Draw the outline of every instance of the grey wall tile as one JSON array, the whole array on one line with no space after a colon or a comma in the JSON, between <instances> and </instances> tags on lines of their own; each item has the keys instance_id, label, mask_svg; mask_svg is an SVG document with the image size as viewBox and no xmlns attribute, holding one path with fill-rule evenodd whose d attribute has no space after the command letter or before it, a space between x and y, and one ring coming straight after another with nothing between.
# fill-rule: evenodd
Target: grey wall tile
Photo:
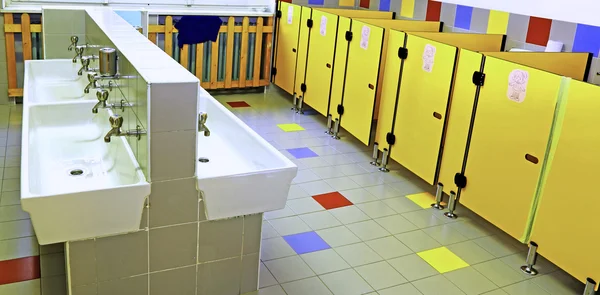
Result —
<instances>
[{"instance_id":1,"label":"grey wall tile","mask_svg":"<svg viewBox=\"0 0 600 295\"><path fill-rule=\"evenodd\" d=\"M180 225L154 229L150 229L150 270L153 272L167 269L192 265L196 263L197 244L197 223Z\"/></svg>"},{"instance_id":2,"label":"grey wall tile","mask_svg":"<svg viewBox=\"0 0 600 295\"><path fill-rule=\"evenodd\" d=\"M424 0L417 0L415 2L413 19L416 20L425 20L426 16L428 1Z\"/></svg>"},{"instance_id":3,"label":"grey wall tile","mask_svg":"<svg viewBox=\"0 0 600 295\"><path fill-rule=\"evenodd\" d=\"M201 222L199 225L199 233L198 237L199 245L198 262L204 262L227 258L231 257L240 256L242 251L242 234L243 218L237 217L238 218Z\"/></svg>"},{"instance_id":4,"label":"grey wall tile","mask_svg":"<svg viewBox=\"0 0 600 295\"><path fill-rule=\"evenodd\" d=\"M150 88L151 94L150 121L150 128L151 132L162 132L188 130L197 130L197 95L198 87L197 83L175 83L173 84L152 84Z\"/></svg>"},{"instance_id":5,"label":"grey wall tile","mask_svg":"<svg viewBox=\"0 0 600 295\"><path fill-rule=\"evenodd\" d=\"M148 213L149 209L147 205L147 202L150 200L148 199L147 198L145 207L143 209L142 215L140 223L140 229L144 229L148 228L149 224L149 217Z\"/></svg>"},{"instance_id":6,"label":"grey wall tile","mask_svg":"<svg viewBox=\"0 0 600 295\"><path fill-rule=\"evenodd\" d=\"M593 57L589 75L587 81L587 82L592 83L598 85L600 85L600 59L598 58L594 58Z\"/></svg>"},{"instance_id":7,"label":"grey wall tile","mask_svg":"<svg viewBox=\"0 0 600 295\"><path fill-rule=\"evenodd\" d=\"M255 291L258 289L259 261L260 261L258 252L257 254L246 255L242 257L241 288L241 294Z\"/></svg>"},{"instance_id":8,"label":"grey wall tile","mask_svg":"<svg viewBox=\"0 0 600 295\"><path fill-rule=\"evenodd\" d=\"M486 33L487 31L489 17L490 11L486 9L474 8L473 9L473 10L471 22L471 27L470 25L471 31L472 31L480 33Z\"/></svg>"},{"instance_id":9,"label":"grey wall tile","mask_svg":"<svg viewBox=\"0 0 600 295\"><path fill-rule=\"evenodd\" d=\"M168 294L179 295L195 295L196 291L196 265L193 266L154 273L150 274L150 295L164 295Z\"/></svg>"},{"instance_id":10,"label":"grey wall tile","mask_svg":"<svg viewBox=\"0 0 600 295\"><path fill-rule=\"evenodd\" d=\"M65 243L55 243L57 244L41 245L40 246L40 254L48 254L59 253L64 252ZM10 168L5 168L5 172L8 169Z\"/></svg>"},{"instance_id":11,"label":"grey wall tile","mask_svg":"<svg viewBox=\"0 0 600 295\"><path fill-rule=\"evenodd\" d=\"M148 274L139 276L104 282L99 283L98 288L98 295L148 295Z\"/></svg>"},{"instance_id":12,"label":"grey wall tile","mask_svg":"<svg viewBox=\"0 0 600 295\"><path fill-rule=\"evenodd\" d=\"M525 43L524 46L526 50L542 52L545 51L545 46L536 45L536 44Z\"/></svg>"},{"instance_id":13,"label":"grey wall tile","mask_svg":"<svg viewBox=\"0 0 600 295\"><path fill-rule=\"evenodd\" d=\"M521 41L517 41L513 39L507 38L505 46L506 51L508 51L511 49L516 48L525 49L525 45L526 43Z\"/></svg>"},{"instance_id":14,"label":"grey wall tile","mask_svg":"<svg viewBox=\"0 0 600 295\"><path fill-rule=\"evenodd\" d=\"M63 295L67 294L67 290L66 285L67 284L65 275L59 275L57 276L45 277L41 278L41 290L43 295Z\"/></svg>"},{"instance_id":15,"label":"grey wall tile","mask_svg":"<svg viewBox=\"0 0 600 295\"><path fill-rule=\"evenodd\" d=\"M568 52L572 51L575 35L577 24L568 22L553 20L552 23L549 40L551 40L563 42L564 44L563 51Z\"/></svg>"},{"instance_id":16,"label":"grey wall tile","mask_svg":"<svg viewBox=\"0 0 600 295\"><path fill-rule=\"evenodd\" d=\"M528 29L529 20L529 16L520 15L511 13L509 16L509 20L507 28L507 37L521 42L525 42Z\"/></svg>"},{"instance_id":17,"label":"grey wall tile","mask_svg":"<svg viewBox=\"0 0 600 295\"><path fill-rule=\"evenodd\" d=\"M217 261L198 265L197 290L197 295L213 295L217 294L222 295L236 295L240 294L240 281L241 277L240 273L241 265L241 258L239 257L230 259Z\"/></svg>"},{"instance_id":18,"label":"grey wall tile","mask_svg":"<svg viewBox=\"0 0 600 295\"><path fill-rule=\"evenodd\" d=\"M189 178L170 181L156 182L152 182L152 192L150 196L150 228L185 223L197 221L198 215L198 192L196 189L197 178Z\"/></svg>"},{"instance_id":19,"label":"grey wall tile","mask_svg":"<svg viewBox=\"0 0 600 295\"><path fill-rule=\"evenodd\" d=\"M96 261L95 244L94 240L83 240L85 241L69 242L69 256L70 278L70 285L75 286L86 285L97 282L96 275Z\"/></svg>"},{"instance_id":20,"label":"grey wall tile","mask_svg":"<svg viewBox=\"0 0 600 295\"><path fill-rule=\"evenodd\" d=\"M396 18L398 18L400 14L401 6L401 0L390 0L390 11L395 12L396 12Z\"/></svg>"},{"instance_id":21,"label":"grey wall tile","mask_svg":"<svg viewBox=\"0 0 600 295\"><path fill-rule=\"evenodd\" d=\"M243 237L244 235L243 250L243 254L247 254L258 253L260 250L261 235L262 223L262 218L263 214L256 214L252 215L244 216L244 230Z\"/></svg>"},{"instance_id":22,"label":"grey wall tile","mask_svg":"<svg viewBox=\"0 0 600 295\"><path fill-rule=\"evenodd\" d=\"M72 288L72 294L70 295L97 295L97 286L96 284L92 284L90 285L75 287Z\"/></svg>"},{"instance_id":23,"label":"grey wall tile","mask_svg":"<svg viewBox=\"0 0 600 295\"><path fill-rule=\"evenodd\" d=\"M202 193L200 192L198 192L198 197L200 201L198 203L198 211L199 215L198 218L199 221L203 221L207 220L206 215L205 207L205 203L202 199Z\"/></svg>"},{"instance_id":24,"label":"grey wall tile","mask_svg":"<svg viewBox=\"0 0 600 295\"><path fill-rule=\"evenodd\" d=\"M379 10L380 0L370 0L369 7L370 10Z\"/></svg>"},{"instance_id":25,"label":"grey wall tile","mask_svg":"<svg viewBox=\"0 0 600 295\"><path fill-rule=\"evenodd\" d=\"M440 17L440 21L444 22L445 25L450 26L454 26L455 17L456 11L456 5L454 4L446 3L442 3Z\"/></svg>"},{"instance_id":26,"label":"grey wall tile","mask_svg":"<svg viewBox=\"0 0 600 295\"><path fill-rule=\"evenodd\" d=\"M65 257L64 253L55 253L51 254L41 255L40 258L41 278L46 277L60 275L65 275Z\"/></svg>"},{"instance_id":27,"label":"grey wall tile","mask_svg":"<svg viewBox=\"0 0 600 295\"><path fill-rule=\"evenodd\" d=\"M168 180L193 177L195 172L196 152L196 130L189 131L154 133L151 135L152 139L150 144L151 158L151 180L154 181ZM172 148L177 146L176 153Z\"/></svg>"},{"instance_id":28,"label":"grey wall tile","mask_svg":"<svg viewBox=\"0 0 600 295\"><path fill-rule=\"evenodd\" d=\"M104 281L127 277L147 273L148 269L148 232L144 231L116 236L102 238L96 239L96 257L98 281Z\"/></svg>"}]
</instances>

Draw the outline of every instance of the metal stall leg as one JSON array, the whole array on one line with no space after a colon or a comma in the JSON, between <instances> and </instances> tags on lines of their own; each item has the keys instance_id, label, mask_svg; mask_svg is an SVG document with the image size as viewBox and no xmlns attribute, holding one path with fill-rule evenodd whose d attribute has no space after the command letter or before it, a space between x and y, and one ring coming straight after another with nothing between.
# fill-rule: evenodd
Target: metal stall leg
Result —
<instances>
[{"instance_id":1,"label":"metal stall leg","mask_svg":"<svg viewBox=\"0 0 600 295\"><path fill-rule=\"evenodd\" d=\"M298 98L296 93L294 93L293 96L293 107L290 109L297 113L298 111Z\"/></svg>"},{"instance_id":2,"label":"metal stall leg","mask_svg":"<svg viewBox=\"0 0 600 295\"><path fill-rule=\"evenodd\" d=\"M374 148L372 156L373 159L374 160L369 163L372 165L377 166L379 165L378 161L379 153L378 147L378 143L374 143Z\"/></svg>"},{"instance_id":3,"label":"metal stall leg","mask_svg":"<svg viewBox=\"0 0 600 295\"><path fill-rule=\"evenodd\" d=\"M447 218L455 219L458 217L454 212L454 211L456 208L456 193L453 191L451 191L450 194L448 206L448 212L444 213L444 216L449 217Z\"/></svg>"},{"instance_id":4,"label":"metal stall leg","mask_svg":"<svg viewBox=\"0 0 600 295\"><path fill-rule=\"evenodd\" d=\"M435 203L431 205L434 208L440 210L444 209L445 208L441 205L443 194L443 184L439 183L438 182L437 186Z\"/></svg>"},{"instance_id":5,"label":"metal stall leg","mask_svg":"<svg viewBox=\"0 0 600 295\"><path fill-rule=\"evenodd\" d=\"M341 138L337 135L339 134L339 126L340 128L339 120L340 119L336 118L334 124L333 133L332 138L339 140Z\"/></svg>"},{"instance_id":6,"label":"metal stall leg","mask_svg":"<svg viewBox=\"0 0 600 295\"><path fill-rule=\"evenodd\" d=\"M521 266L521 270L525 273L533 276L538 274L538 272L534 267L537 257L537 251L538 245L534 242L530 242L529 247L529 249L526 260L526 265Z\"/></svg>"},{"instance_id":7,"label":"metal stall leg","mask_svg":"<svg viewBox=\"0 0 600 295\"><path fill-rule=\"evenodd\" d=\"M589 278L587 278L586 281L586 283L583 295L595 295L596 293L595 291L596 283L593 279Z\"/></svg>"},{"instance_id":8,"label":"metal stall leg","mask_svg":"<svg viewBox=\"0 0 600 295\"><path fill-rule=\"evenodd\" d=\"M389 151L386 147L385 149L384 147L382 157L381 166L379 169L379 171L384 172L389 172L389 170L387 167L389 155Z\"/></svg>"},{"instance_id":9,"label":"metal stall leg","mask_svg":"<svg viewBox=\"0 0 600 295\"><path fill-rule=\"evenodd\" d=\"M297 109L298 107L297 113L304 114L303 111L303 96L299 96L298 102L298 106Z\"/></svg>"},{"instance_id":10,"label":"metal stall leg","mask_svg":"<svg viewBox=\"0 0 600 295\"><path fill-rule=\"evenodd\" d=\"M331 135L333 134L332 127L333 129L333 122L332 115L330 114L328 114L327 119L327 130L325 132L326 134Z\"/></svg>"}]
</instances>

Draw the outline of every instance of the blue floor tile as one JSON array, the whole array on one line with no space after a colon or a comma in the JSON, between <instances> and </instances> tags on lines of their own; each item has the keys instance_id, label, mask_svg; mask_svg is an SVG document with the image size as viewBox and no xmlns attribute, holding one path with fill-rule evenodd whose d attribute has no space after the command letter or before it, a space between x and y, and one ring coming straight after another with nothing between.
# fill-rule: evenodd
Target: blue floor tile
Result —
<instances>
[{"instance_id":1,"label":"blue floor tile","mask_svg":"<svg viewBox=\"0 0 600 295\"><path fill-rule=\"evenodd\" d=\"M291 154L297 159L315 157L319 156L309 148L303 147L305 148L299 148L287 149L287 151Z\"/></svg>"},{"instance_id":2,"label":"blue floor tile","mask_svg":"<svg viewBox=\"0 0 600 295\"><path fill-rule=\"evenodd\" d=\"M292 248L297 254L301 254L319 251L331 248L316 232L307 232L303 233L297 234L282 237Z\"/></svg>"}]
</instances>

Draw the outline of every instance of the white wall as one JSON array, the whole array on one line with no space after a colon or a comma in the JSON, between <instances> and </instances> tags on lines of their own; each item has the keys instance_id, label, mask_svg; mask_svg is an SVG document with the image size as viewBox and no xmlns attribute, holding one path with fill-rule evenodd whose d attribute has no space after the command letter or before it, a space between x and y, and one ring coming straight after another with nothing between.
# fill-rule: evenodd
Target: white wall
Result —
<instances>
[{"instance_id":1,"label":"white wall","mask_svg":"<svg viewBox=\"0 0 600 295\"><path fill-rule=\"evenodd\" d=\"M499 0L434 0L436 1L501 11L524 15L533 16L556 20L600 26L600 1L596 0Z\"/></svg>"}]
</instances>

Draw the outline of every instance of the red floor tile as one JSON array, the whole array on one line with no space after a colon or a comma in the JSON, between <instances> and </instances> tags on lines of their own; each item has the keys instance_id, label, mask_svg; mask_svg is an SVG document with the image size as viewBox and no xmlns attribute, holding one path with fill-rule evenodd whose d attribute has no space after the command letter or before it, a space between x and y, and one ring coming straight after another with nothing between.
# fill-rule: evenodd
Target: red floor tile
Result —
<instances>
[{"instance_id":1,"label":"red floor tile","mask_svg":"<svg viewBox=\"0 0 600 295\"><path fill-rule=\"evenodd\" d=\"M313 196L313 200L314 199L327 210L353 205L353 203L351 202L338 192L332 192L334 193L330 193Z\"/></svg>"},{"instance_id":2,"label":"red floor tile","mask_svg":"<svg viewBox=\"0 0 600 295\"><path fill-rule=\"evenodd\" d=\"M30 280L36 279L40 278L40 263L39 256L31 256L33 257L28 257L9 260L4 261L0 261L0 285L8 284Z\"/></svg>"},{"instance_id":3,"label":"red floor tile","mask_svg":"<svg viewBox=\"0 0 600 295\"><path fill-rule=\"evenodd\" d=\"M226 103L232 107L232 108L249 107L250 107L250 105L244 101L235 101L233 102L228 102Z\"/></svg>"}]
</instances>

